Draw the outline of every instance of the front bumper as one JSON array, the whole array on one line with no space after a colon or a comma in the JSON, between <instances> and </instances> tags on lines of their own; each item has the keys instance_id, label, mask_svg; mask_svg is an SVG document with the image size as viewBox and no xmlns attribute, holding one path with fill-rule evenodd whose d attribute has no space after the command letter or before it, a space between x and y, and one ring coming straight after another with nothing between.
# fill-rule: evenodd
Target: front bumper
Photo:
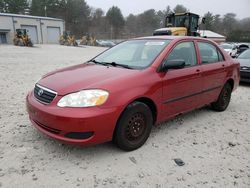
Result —
<instances>
[{"instance_id":1,"label":"front bumper","mask_svg":"<svg viewBox=\"0 0 250 188\"><path fill-rule=\"evenodd\" d=\"M250 82L250 70L240 70L240 81L245 82Z\"/></svg>"},{"instance_id":2,"label":"front bumper","mask_svg":"<svg viewBox=\"0 0 250 188\"><path fill-rule=\"evenodd\" d=\"M48 136L69 144L84 145L89 145L101 143L106 142L112 140L113 134L118 118L122 111L122 108L117 107L107 108L94 107L86 108L61 108L56 106L59 97L54 99L50 104L46 105L41 103L36 100L32 91L27 95L26 100L26 104L29 117L33 125L40 131Z\"/></svg>"}]
</instances>

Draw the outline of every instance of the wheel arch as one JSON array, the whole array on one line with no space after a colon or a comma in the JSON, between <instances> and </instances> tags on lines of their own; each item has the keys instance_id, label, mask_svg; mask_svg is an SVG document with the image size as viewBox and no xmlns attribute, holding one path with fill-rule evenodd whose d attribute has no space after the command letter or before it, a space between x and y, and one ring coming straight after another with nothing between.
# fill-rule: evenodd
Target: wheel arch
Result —
<instances>
[{"instance_id":1,"label":"wheel arch","mask_svg":"<svg viewBox=\"0 0 250 188\"><path fill-rule=\"evenodd\" d=\"M117 120L116 125L113 132L113 138L114 140L114 136L116 131L117 124L119 121L122 115L126 109L128 105L129 105L135 102L140 102L146 104L150 109L152 113L153 119L153 124L155 124L157 120L157 116L158 112L157 107L154 101L151 99L147 97L140 97L136 98L129 102L126 106L122 111L119 116Z\"/></svg>"},{"instance_id":2,"label":"wheel arch","mask_svg":"<svg viewBox=\"0 0 250 188\"><path fill-rule=\"evenodd\" d=\"M127 151L131 151L138 148L142 146L148 138L151 131L152 126L154 125L157 119L157 107L153 100L147 97L139 97L130 101L122 111L117 121L115 128L113 132L112 142L118 146L120 148ZM124 136L121 132L122 130L121 128L121 124L119 124L119 121L124 120L123 114L127 111L126 110L130 108L130 110L133 109L134 105L131 104L139 105L140 103L140 107L144 107L146 109L145 105L149 108L151 112L148 111L148 108L147 111L148 118L150 112L152 115L153 120L153 124L151 123L152 119L150 117L150 123L145 130L141 138L139 138L139 142L135 142L134 145L126 141L126 138L124 142Z\"/></svg>"},{"instance_id":3,"label":"wheel arch","mask_svg":"<svg viewBox=\"0 0 250 188\"><path fill-rule=\"evenodd\" d=\"M139 102L141 102L147 105L150 109L152 113L153 119L153 123L154 125L157 119L157 113L158 115L157 107L153 100L147 97L141 97L136 99L131 103L138 101Z\"/></svg>"},{"instance_id":4,"label":"wheel arch","mask_svg":"<svg viewBox=\"0 0 250 188\"><path fill-rule=\"evenodd\" d=\"M232 91L234 88L234 80L231 78L230 78L225 82L228 83L229 83L231 87Z\"/></svg>"}]
</instances>

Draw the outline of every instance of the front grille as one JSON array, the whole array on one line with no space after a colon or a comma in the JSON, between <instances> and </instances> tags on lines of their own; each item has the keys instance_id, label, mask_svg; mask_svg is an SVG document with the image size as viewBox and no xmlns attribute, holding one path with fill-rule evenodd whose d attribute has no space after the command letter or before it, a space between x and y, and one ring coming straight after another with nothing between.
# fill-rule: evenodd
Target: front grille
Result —
<instances>
[{"instance_id":1,"label":"front grille","mask_svg":"<svg viewBox=\"0 0 250 188\"><path fill-rule=\"evenodd\" d=\"M242 78L250 78L250 72L242 72L241 70L240 75Z\"/></svg>"},{"instance_id":2,"label":"front grille","mask_svg":"<svg viewBox=\"0 0 250 188\"><path fill-rule=\"evenodd\" d=\"M78 140L83 139L87 139L91 137L92 135L93 137L94 132L70 132L66 134L65 137L73 139L80 139Z\"/></svg>"},{"instance_id":3,"label":"front grille","mask_svg":"<svg viewBox=\"0 0 250 188\"><path fill-rule=\"evenodd\" d=\"M36 83L34 90L34 95L37 100L43 103L44 103L48 104L52 102L52 101L55 97L57 94L57 93L49 89L43 87L37 84Z\"/></svg>"},{"instance_id":4,"label":"front grille","mask_svg":"<svg viewBox=\"0 0 250 188\"><path fill-rule=\"evenodd\" d=\"M33 120L38 126L47 131L54 134L59 134L60 132L60 130L53 128L47 126L35 120Z\"/></svg>"}]
</instances>

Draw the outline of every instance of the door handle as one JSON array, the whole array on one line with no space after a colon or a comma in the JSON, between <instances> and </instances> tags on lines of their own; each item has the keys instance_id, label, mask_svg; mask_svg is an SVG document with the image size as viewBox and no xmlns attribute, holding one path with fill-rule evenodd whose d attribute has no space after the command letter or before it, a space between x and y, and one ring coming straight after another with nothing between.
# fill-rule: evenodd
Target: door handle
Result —
<instances>
[{"instance_id":1,"label":"door handle","mask_svg":"<svg viewBox=\"0 0 250 188\"><path fill-rule=\"evenodd\" d=\"M199 73L200 73L200 69L196 69L196 72Z\"/></svg>"},{"instance_id":2,"label":"door handle","mask_svg":"<svg viewBox=\"0 0 250 188\"><path fill-rule=\"evenodd\" d=\"M223 65L222 63L222 67L225 67L224 63Z\"/></svg>"}]
</instances>

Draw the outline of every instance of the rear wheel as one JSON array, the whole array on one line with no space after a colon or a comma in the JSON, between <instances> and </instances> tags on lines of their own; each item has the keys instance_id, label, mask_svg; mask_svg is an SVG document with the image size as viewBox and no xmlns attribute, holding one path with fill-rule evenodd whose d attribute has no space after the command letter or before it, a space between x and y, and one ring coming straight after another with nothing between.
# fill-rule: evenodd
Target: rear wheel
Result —
<instances>
[{"instance_id":1,"label":"rear wheel","mask_svg":"<svg viewBox=\"0 0 250 188\"><path fill-rule=\"evenodd\" d=\"M70 46L70 45L69 41L65 41L64 45L69 46Z\"/></svg>"},{"instance_id":2,"label":"rear wheel","mask_svg":"<svg viewBox=\"0 0 250 188\"><path fill-rule=\"evenodd\" d=\"M134 102L128 106L121 116L117 124L116 129L114 135L114 141L117 146L122 149L127 151L131 151L136 149L140 147L145 143L148 138L150 134L153 123L153 119L151 110L150 109L146 104L139 102Z\"/></svg>"},{"instance_id":3,"label":"rear wheel","mask_svg":"<svg viewBox=\"0 0 250 188\"><path fill-rule=\"evenodd\" d=\"M29 47L33 47L33 42L32 44L31 40L27 40L29 41L27 42Z\"/></svg>"},{"instance_id":4,"label":"rear wheel","mask_svg":"<svg viewBox=\"0 0 250 188\"><path fill-rule=\"evenodd\" d=\"M76 41L72 44L75 46L78 46L78 43Z\"/></svg>"},{"instance_id":5,"label":"rear wheel","mask_svg":"<svg viewBox=\"0 0 250 188\"><path fill-rule=\"evenodd\" d=\"M16 45L18 45L18 40L19 39L15 38L13 40L14 45L18 46Z\"/></svg>"},{"instance_id":6,"label":"rear wheel","mask_svg":"<svg viewBox=\"0 0 250 188\"><path fill-rule=\"evenodd\" d=\"M20 46L24 46L24 42L22 40L18 40L17 45Z\"/></svg>"},{"instance_id":7,"label":"rear wheel","mask_svg":"<svg viewBox=\"0 0 250 188\"><path fill-rule=\"evenodd\" d=\"M222 111L226 110L226 109L228 106L230 102L231 97L232 89L231 85L228 83L226 83L222 89L222 90L216 102L211 103L212 110L213 109L217 111Z\"/></svg>"}]
</instances>

